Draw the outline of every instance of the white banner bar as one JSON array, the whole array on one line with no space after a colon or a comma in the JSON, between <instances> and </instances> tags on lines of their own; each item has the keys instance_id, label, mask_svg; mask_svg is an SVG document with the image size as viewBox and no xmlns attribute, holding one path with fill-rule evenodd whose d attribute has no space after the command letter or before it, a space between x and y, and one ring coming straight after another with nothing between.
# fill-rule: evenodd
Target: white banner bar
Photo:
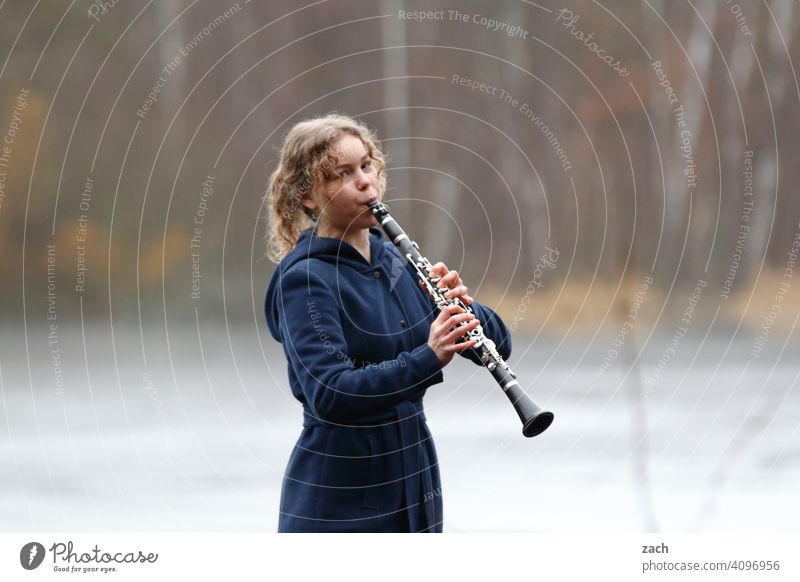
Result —
<instances>
[{"instance_id":1,"label":"white banner bar","mask_svg":"<svg viewBox=\"0 0 800 582\"><path fill-rule=\"evenodd\" d=\"M320 579L326 582L367 580L383 582L421 576L425 579L450 579L462 575L470 580L592 580L793 581L800 580L797 553L800 542L800 534L454 534L432 535L327 534L307 535L247 534L47 533L0 533L0 580L148 580L222 579L226 581Z\"/></svg>"}]
</instances>

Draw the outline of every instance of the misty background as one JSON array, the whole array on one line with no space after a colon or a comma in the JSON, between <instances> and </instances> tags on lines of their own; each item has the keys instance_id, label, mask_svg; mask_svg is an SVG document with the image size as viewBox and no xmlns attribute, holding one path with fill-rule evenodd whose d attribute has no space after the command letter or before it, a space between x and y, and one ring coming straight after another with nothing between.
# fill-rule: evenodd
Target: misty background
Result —
<instances>
[{"instance_id":1,"label":"misty background","mask_svg":"<svg viewBox=\"0 0 800 582\"><path fill-rule=\"evenodd\" d=\"M557 416L551 429L532 440L522 438L514 410L484 370L457 360L425 398L427 413L441 459L446 531L795 531L800 464L797 325L800 312L796 262L800 251L800 89L794 64L800 62L800 6L795 0L538 2L273 1L137 0L56 2L0 1L0 239L3 300L0 304L0 529L14 530L275 530L282 473L302 423L299 405L289 394L284 356L263 322L263 295L274 265L265 258L265 189L285 133L296 121L335 110L358 118L376 131L388 160L388 205L425 255L459 271L476 299L498 310L514 333L513 365L527 391Z\"/></svg>"}]
</instances>

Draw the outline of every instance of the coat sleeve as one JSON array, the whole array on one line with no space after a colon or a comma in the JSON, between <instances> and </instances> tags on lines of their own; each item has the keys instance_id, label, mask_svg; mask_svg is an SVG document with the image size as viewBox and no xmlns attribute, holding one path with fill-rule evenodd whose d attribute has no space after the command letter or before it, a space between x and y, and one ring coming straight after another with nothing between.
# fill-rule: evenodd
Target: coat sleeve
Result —
<instances>
[{"instance_id":1,"label":"coat sleeve","mask_svg":"<svg viewBox=\"0 0 800 582\"><path fill-rule=\"evenodd\" d=\"M371 366L367 368L355 368L348 356L348 345L342 329L338 298L319 276L306 269L292 269L282 275L279 295L280 327L284 348L307 403L317 417L324 421L348 423L390 409L399 403L413 398L431 385L442 381L441 365L432 349L425 343L411 351L400 352L393 360L386 361L383 366Z\"/></svg>"},{"instance_id":2,"label":"coat sleeve","mask_svg":"<svg viewBox=\"0 0 800 582\"><path fill-rule=\"evenodd\" d=\"M509 331L502 319L490 308L477 302L473 302L471 306L474 314L481 323L484 335L495 343L499 354L504 360L508 360L511 354L511 336ZM472 349L468 349L458 353L479 365L483 365L476 351Z\"/></svg>"}]
</instances>

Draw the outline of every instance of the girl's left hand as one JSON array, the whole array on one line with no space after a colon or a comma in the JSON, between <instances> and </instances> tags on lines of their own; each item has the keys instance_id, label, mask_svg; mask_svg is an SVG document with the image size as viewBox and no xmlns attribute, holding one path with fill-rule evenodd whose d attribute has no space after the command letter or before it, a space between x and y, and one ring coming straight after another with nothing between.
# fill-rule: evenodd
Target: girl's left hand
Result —
<instances>
[{"instance_id":1,"label":"girl's left hand","mask_svg":"<svg viewBox=\"0 0 800 582\"><path fill-rule=\"evenodd\" d=\"M450 288L445 294L445 298L450 298L459 297L465 304L469 305L473 303L474 299L468 295L468 290L461 279L458 272L454 270L450 271L443 262L438 262L431 267L430 275L441 277L437 284L440 289L444 287ZM420 281L419 284L425 291L425 285Z\"/></svg>"}]
</instances>

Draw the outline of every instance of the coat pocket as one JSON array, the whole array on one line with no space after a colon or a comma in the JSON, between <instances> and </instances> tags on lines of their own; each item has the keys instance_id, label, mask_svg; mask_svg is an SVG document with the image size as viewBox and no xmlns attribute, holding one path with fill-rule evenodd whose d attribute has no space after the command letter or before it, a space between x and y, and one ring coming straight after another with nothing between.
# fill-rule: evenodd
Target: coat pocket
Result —
<instances>
[{"instance_id":1,"label":"coat pocket","mask_svg":"<svg viewBox=\"0 0 800 582\"><path fill-rule=\"evenodd\" d=\"M385 479L385 471L384 467L385 463L383 452L378 439L374 437L368 437L369 451L369 455L367 478L367 482L364 488L363 501L363 508L380 509L381 507L382 484Z\"/></svg>"}]
</instances>

